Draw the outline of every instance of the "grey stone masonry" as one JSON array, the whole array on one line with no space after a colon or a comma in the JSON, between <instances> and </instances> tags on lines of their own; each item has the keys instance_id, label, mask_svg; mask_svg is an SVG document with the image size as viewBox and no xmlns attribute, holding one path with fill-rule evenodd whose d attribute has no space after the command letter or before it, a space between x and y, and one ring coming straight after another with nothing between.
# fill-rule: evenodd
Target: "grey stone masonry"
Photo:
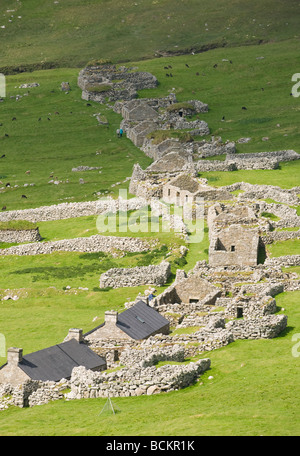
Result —
<instances>
[{"instance_id":1,"label":"grey stone masonry","mask_svg":"<svg viewBox=\"0 0 300 456\"><path fill-rule=\"evenodd\" d=\"M98 252L104 252L111 253L117 250L123 252L143 252L148 251L151 246L148 242L138 238L122 237L110 236L94 235L86 238L76 238L50 242L45 242L26 244L11 247L4 249L0 249L0 255L16 255L20 256L27 255L32 255L49 254L56 251L81 252L89 253Z\"/></svg>"},{"instance_id":2,"label":"grey stone masonry","mask_svg":"<svg viewBox=\"0 0 300 456\"><path fill-rule=\"evenodd\" d=\"M124 397L145 395L149 395L176 390L186 387L194 383L204 372L210 368L210 359L201 359L199 361L185 365L165 365L159 368L153 366L145 368L124 368L111 373L96 373L87 370L83 367L78 367L73 369L71 380L71 393L67 394L68 399L94 398L101 397Z\"/></svg>"},{"instance_id":3,"label":"grey stone masonry","mask_svg":"<svg viewBox=\"0 0 300 456\"><path fill-rule=\"evenodd\" d=\"M264 316L258 319L248 320L234 320L230 321L226 324L226 328L233 334L234 339L251 339L272 338L276 337L286 328L287 322L287 315L267 315L269 316Z\"/></svg>"},{"instance_id":4,"label":"grey stone masonry","mask_svg":"<svg viewBox=\"0 0 300 456\"><path fill-rule=\"evenodd\" d=\"M97 102L104 103L108 100L112 102L120 100L131 100L137 98L137 91L143 89L156 87L158 83L157 78L151 74L152 73L132 71L132 68L127 68L124 66L116 67L116 65L108 64L101 65L89 66L81 70L78 77L78 85L82 90L82 98L86 100L92 100Z\"/></svg>"},{"instance_id":5,"label":"grey stone masonry","mask_svg":"<svg viewBox=\"0 0 300 456\"><path fill-rule=\"evenodd\" d=\"M100 280L100 288L113 287L113 288L126 287L130 287L150 284L158 286L164 285L167 281L171 273L170 262L163 261L160 265L143 266L130 268L114 268L110 269L101 275Z\"/></svg>"},{"instance_id":6,"label":"grey stone masonry","mask_svg":"<svg viewBox=\"0 0 300 456\"><path fill-rule=\"evenodd\" d=\"M19 243L32 242L36 242L41 240L41 237L38 228L34 229L26 230L0 230L0 242L11 243Z\"/></svg>"},{"instance_id":7,"label":"grey stone masonry","mask_svg":"<svg viewBox=\"0 0 300 456\"><path fill-rule=\"evenodd\" d=\"M124 205L124 201L122 198L114 199L107 197L107 199L102 199L94 201L68 203L64 203L48 206L42 206L37 208L2 212L0 214L0 221L26 220L33 222L44 221L59 220L94 215L104 214L108 212L117 212L120 204ZM133 198L125 201L127 210L134 210L139 209L145 205L145 201L138 198Z\"/></svg>"}]
</instances>

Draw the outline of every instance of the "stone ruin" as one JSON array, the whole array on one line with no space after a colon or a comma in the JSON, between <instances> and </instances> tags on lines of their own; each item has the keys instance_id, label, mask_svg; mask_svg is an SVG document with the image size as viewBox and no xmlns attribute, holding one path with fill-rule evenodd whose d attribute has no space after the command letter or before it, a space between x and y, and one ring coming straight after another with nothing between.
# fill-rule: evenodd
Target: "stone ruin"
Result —
<instances>
[{"instance_id":1,"label":"stone ruin","mask_svg":"<svg viewBox=\"0 0 300 456\"><path fill-rule=\"evenodd\" d=\"M103 104L107 102L114 102L121 99L124 100L131 100L137 98L137 91L146 88L155 88L158 83L156 77L149 73L145 72L138 72L133 68L127 68L124 66L117 68L116 65L110 64L103 64L105 65L88 66L80 71L78 78L78 85L82 90L82 98L87 101L92 100Z\"/></svg>"}]
</instances>

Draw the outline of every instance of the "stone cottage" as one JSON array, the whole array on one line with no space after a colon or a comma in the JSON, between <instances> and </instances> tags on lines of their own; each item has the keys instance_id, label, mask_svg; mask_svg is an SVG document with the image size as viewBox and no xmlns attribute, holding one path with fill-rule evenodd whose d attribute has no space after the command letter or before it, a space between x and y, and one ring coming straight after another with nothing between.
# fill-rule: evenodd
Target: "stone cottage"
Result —
<instances>
[{"instance_id":1,"label":"stone cottage","mask_svg":"<svg viewBox=\"0 0 300 456\"><path fill-rule=\"evenodd\" d=\"M194 202L199 198L203 198L205 200L232 200L232 195L228 191L224 190L219 190L209 186L200 183L197 179L187 174L184 173L172 179L164 185L163 190L163 198L166 202L180 206L184 206L186 204L190 204Z\"/></svg>"},{"instance_id":2,"label":"stone cottage","mask_svg":"<svg viewBox=\"0 0 300 456\"><path fill-rule=\"evenodd\" d=\"M83 335L87 342L93 343L98 340L112 341L117 342L128 342L147 339L147 338L156 334L169 334L169 321L146 303L141 300L133 306L119 314L117 311L105 311L105 322Z\"/></svg>"},{"instance_id":3,"label":"stone cottage","mask_svg":"<svg viewBox=\"0 0 300 456\"><path fill-rule=\"evenodd\" d=\"M146 120L155 120L158 116L158 112L150 106L148 105L146 101L140 100L133 100L123 105L122 110L122 116L125 120L139 122Z\"/></svg>"},{"instance_id":4,"label":"stone cottage","mask_svg":"<svg viewBox=\"0 0 300 456\"><path fill-rule=\"evenodd\" d=\"M106 361L89 348L87 345L72 337L67 341L23 356L23 348L9 348L7 354L7 363L0 367L0 384L8 383L14 386L25 382L28 380L53 381L57 382L61 380L70 378L74 367L84 366L88 369L95 371L101 371L106 369ZM78 334L82 336L82 332L80 329Z\"/></svg>"}]
</instances>

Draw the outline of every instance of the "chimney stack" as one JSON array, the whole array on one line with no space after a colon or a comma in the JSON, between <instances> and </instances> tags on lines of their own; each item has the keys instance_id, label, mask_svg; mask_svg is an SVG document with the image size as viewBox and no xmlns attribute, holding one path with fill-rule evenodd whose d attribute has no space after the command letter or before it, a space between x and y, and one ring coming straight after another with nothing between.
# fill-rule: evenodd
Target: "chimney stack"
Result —
<instances>
[{"instance_id":1,"label":"chimney stack","mask_svg":"<svg viewBox=\"0 0 300 456\"><path fill-rule=\"evenodd\" d=\"M7 362L8 364L17 366L20 361L21 363L23 356L23 350L22 348L18 348L12 347L8 349L7 354Z\"/></svg>"},{"instance_id":2,"label":"chimney stack","mask_svg":"<svg viewBox=\"0 0 300 456\"><path fill-rule=\"evenodd\" d=\"M118 320L118 312L116 311L112 311L106 311L105 314L105 325L116 325L116 324Z\"/></svg>"},{"instance_id":3,"label":"chimney stack","mask_svg":"<svg viewBox=\"0 0 300 456\"><path fill-rule=\"evenodd\" d=\"M83 338L82 329L72 328L70 330L69 328L68 339L69 340L74 339L79 343L83 342Z\"/></svg>"}]
</instances>

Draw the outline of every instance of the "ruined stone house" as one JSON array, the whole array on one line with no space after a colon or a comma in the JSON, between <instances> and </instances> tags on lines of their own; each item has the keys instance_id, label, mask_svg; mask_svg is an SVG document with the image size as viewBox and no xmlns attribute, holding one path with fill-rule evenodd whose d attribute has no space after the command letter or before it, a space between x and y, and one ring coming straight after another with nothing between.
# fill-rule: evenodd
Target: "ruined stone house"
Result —
<instances>
[{"instance_id":1,"label":"ruined stone house","mask_svg":"<svg viewBox=\"0 0 300 456\"><path fill-rule=\"evenodd\" d=\"M200 198L206 201L215 200L228 200L232 199L232 195L227 190L219 190L209 186L202 184L195 178L183 173L166 183L163 188L163 198L166 202L180 206L193 203L199 198Z\"/></svg>"},{"instance_id":2,"label":"ruined stone house","mask_svg":"<svg viewBox=\"0 0 300 456\"><path fill-rule=\"evenodd\" d=\"M160 295L153 299L153 303L151 305L158 308L165 305L170 306L170 310L173 304L181 304L187 308L190 305L195 308L199 305L215 305L217 298L221 296L222 292L220 288L215 286L208 281L202 278L197 274L193 274L189 277L187 277L184 271L181 271L182 275L179 279L177 276L179 271L177 271L176 280L173 284L161 293Z\"/></svg>"},{"instance_id":3,"label":"ruined stone house","mask_svg":"<svg viewBox=\"0 0 300 456\"><path fill-rule=\"evenodd\" d=\"M140 147L142 146L144 142L147 135L157 129L157 125L153 120L149 119L142 120L144 121L139 122L131 128L127 129L126 132L128 138L132 141L135 146Z\"/></svg>"},{"instance_id":4,"label":"ruined stone house","mask_svg":"<svg viewBox=\"0 0 300 456\"><path fill-rule=\"evenodd\" d=\"M140 100L133 100L124 104L121 111L122 116L124 120L137 122L141 122L145 120L155 120L158 116L158 112L150 106L146 101Z\"/></svg>"},{"instance_id":5,"label":"ruined stone house","mask_svg":"<svg viewBox=\"0 0 300 456\"><path fill-rule=\"evenodd\" d=\"M210 238L209 255L209 265L212 267L237 266L256 266L258 263L259 237L258 230L257 228L248 228L237 224L233 224L215 233L214 232Z\"/></svg>"}]
</instances>

